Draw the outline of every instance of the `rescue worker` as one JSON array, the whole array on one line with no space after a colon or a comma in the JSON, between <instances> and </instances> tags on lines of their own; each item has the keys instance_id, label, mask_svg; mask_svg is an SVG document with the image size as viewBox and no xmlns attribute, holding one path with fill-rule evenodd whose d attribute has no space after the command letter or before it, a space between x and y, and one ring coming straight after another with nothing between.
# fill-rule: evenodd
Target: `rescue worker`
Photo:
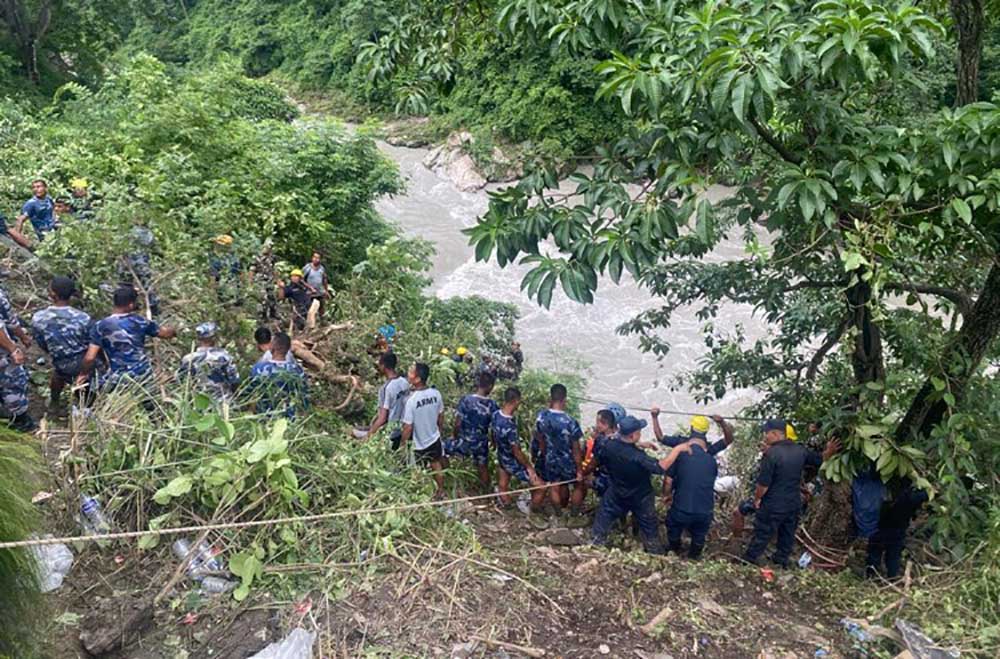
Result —
<instances>
[{"instance_id":1,"label":"rescue worker","mask_svg":"<svg viewBox=\"0 0 1000 659\"><path fill-rule=\"evenodd\" d=\"M209 269L216 286L216 295L221 305L241 305L240 294L240 280L242 269L239 259L232 251L233 237L227 234L217 235L213 240L213 254L209 261Z\"/></svg>"},{"instance_id":2,"label":"rescue worker","mask_svg":"<svg viewBox=\"0 0 1000 659\"><path fill-rule=\"evenodd\" d=\"M531 446L531 452L536 472L548 483L558 483L562 481L576 481L575 487L579 487L582 479L582 453L580 441L583 435L579 423L566 412L567 398L567 388L561 384L555 384L550 387L550 399L548 408L539 412L536 418L535 430ZM557 508L565 508L571 499L567 483L550 486L548 493L551 500Z\"/></svg>"},{"instance_id":3,"label":"rescue worker","mask_svg":"<svg viewBox=\"0 0 1000 659\"><path fill-rule=\"evenodd\" d=\"M89 185L87 179L79 177L72 179L70 184L72 197L71 204L72 211L77 220L82 221L88 221L93 219L95 215L93 208L93 199L89 192Z\"/></svg>"},{"instance_id":4,"label":"rescue worker","mask_svg":"<svg viewBox=\"0 0 1000 659\"><path fill-rule=\"evenodd\" d=\"M56 229L53 198L48 194L47 181L39 178L31 182L33 196L22 206L21 213L17 216L15 230L11 232L12 237L16 234L24 238L23 226L26 220L30 220L32 226L39 241L43 240L44 236Z\"/></svg>"},{"instance_id":5,"label":"rescue worker","mask_svg":"<svg viewBox=\"0 0 1000 659\"><path fill-rule=\"evenodd\" d=\"M613 437L617 431L617 417L611 409L601 409L597 414L594 427L585 442L583 452L582 467L585 478L580 489L581 493L577 505L582 505L586 494L586 490L593 489L599 498L603 496L610 482L607 472L596 460L594 456L594 451L598 440ZM577 495L574 490L574 499ZM625 418L623 413L620 418Z\"/></svg>"},{"instance_id":6,"label":"rescue worker","mask_svg":"<svg viewBox=\"0 0 1000 659\"><path fill-rule=\"evenodd\" d=\"M444 456L441 438L442 434L444 414L443 398L438 390L428 385L430 370L429 365L417 362L410 368L408 375L411 391L404 407L401 441L404 445L412 439L414 443L416 463L428 466L432 473L436 484L435 499L444 498Z\"/></svg>"},{"instance_id":7,"label":"rescue worker","mask_svg":"<svg viewBox=\"0 0 1000 659\"><path fill-rule=\"evenodd\" d=\"M11 428L23 432L30 432L36 429L37 425L29 413L28 391L29 379L27 371L24 366L25 354L13 341L9 332L10 327L5 318L0 318L0 404L4 418L9 419Z\"/></svg>"},{"instance_id":8,"label":"rescue worker","mask_svg":"<svg viewBox=\"0 0 1000 659\"><path fill-rule=\"evenodd\" d=\"M705 432L708 428L708 418L696 416L691 421L692 432L688 441L691 450L677 459L667 472L667 477L664 481L664 493L672 493L671 505L666 519L668 546L671 551L680 553L682 536L686 531L690 536L689 559L700 559L713 518L714 506L714 487L718 472L718 465L714 456L710 451ZM732 429L719 417L715 417L725 434L731 437Z\"/></svg>"},{"instance_id":9,"label":"rescue worker","mask_svg":"<svg viewBox=\"0 0 1000 659\"><path fill-rule=\"evenodd\" d=\"M227 400L234 394L240 382L240 377L234 360L227 350L216 345L216 339L218 328L214 322L205 322L196 326L197 347L194 351L183 357L177 373L178 381L182 383L192 381L197 390L207 394L217 401Z\"/></svg>"},{"instance_id":10,"label":"rescue worker","mask_svg":"<svg viewBox=\"0 0 1000 659\"><path fill-rule=\"evenodd\" d=\"M707 434L710 428L709 418L699 415L692 416L689 421L689 432L687 436L681 435L668 436L663 433L659 421L660 408L654 407L650 409L654 434L659 443L669 448L688 441L692 438L707 439ZM734 440L735 435L731 426L720 416L715 415L710 418L719 426L723 434L723 439L708 444L708 453L714 456L727 448ZM650 448L656 446L652 444L643 444L642 448Z\"/></svg>"},{"instance_id":11,"label":"rescue worker","mask_svg":"<svg viewBox=\"0 0 1000 659\"><path fill-rule=\"evenodd\" d=\"M410 385L406 378L397 373L398 358L394 352L384 352L379 356L378 369L385 380L378 392L377 412L370 425L365 440L369 440L384 427L388 427L390 433L389 437L391 446L394 451L400 447L401 441L401 422L406 400L410 391Z\"/></svg>"},{"instance_id":12,"label":"rescue worker","mask_svg":"<svg viewBox=\"0 0 1000 659\"><path fill-rule=\"evenodd\" d=\"M632 416L625 416L618 425L618 433L612 438L602 438L596 442L594 454L599 463L606 469L610 480L610 486L601 500L592 529L592 542L596 545L606 545L611 527L631 511L637 523L645 551L654 554L665 553L659 537L654 494L650 480L650 475L664 475L682 453L691 452L691 447L688 442L674 447L668 456L658 461L639 449L637 444L647 423Z\"/></svg>"},{"instance_id":13,"label":"rescue worker","mask_svg":"<svg viewBox=\"0 0 1000 659\"><path fill-rule=\"evenodd\" d=\"M309 308L316 291L303 280L303 271L296 268L290 272L290 283L286 285L280 279L277 283L278 287L278 299L289 300L292 308L294 326L299 332L305 329Z\"/></svg>"},{"instance_id":14,"label":"rescue worker","mask_svg":"<svg viewBox=\"0 0 1000 659\"><path fill-rule=\"evenodd\" d=\"M325 267L322 263L322 256L318 251L314 251L309 262L302 267L304 281L316 291L311 304L308 319L311 328L315 326L316 318L324 313L327 299L330 297L328 276Z\"/></svg>"},{"instance_id":15,"label":"rescue worker","mask_svg":"<svg viewBox=\"0 0 1000 659\"><path fill-rule=\"evenodd\" d=\"M477 380L477 387L475 392L462 397L456 409L453 433L453 438L444 442L445 465L447 469L449 457L458 456L471 459L476 468L482 493L489 492L490 478L488 469L489 453L489 430L494 414L499 408L491 396L495 383L494 377L488 373L481 373Z\"/></svg>"},{"instance_id":16,"label":"rescue worker","mask_svg":"<svg viewBox=\"0 0 1000 659\"><path fill-rule=\"evenodd\" d=\"M26 348L31 345L31 338L24 330L5 292L0 288L0 406L3 412L3 417L10 420L12 428L24 432L31 432L38 426L28 412L28 396L29 378L27 370L24 366L26 358L24 350L16 345L13 337L17 337Z\"/></svg>"},{"instance_id":17,"label":"rescue worker","mask_svg":"<svg viewBox=\"0 0 1000 659\"><path fill-rule=\"evenodd\" d=\"M529 459L522 450L515 415L521 403L521 392L515 387L508 387L504 393L502 406L493 413L491 423L492 437L497 453L497 462L499 467L498 484L500 504L504 507L511 505L512 500L509 495L511 478L517 478L522 484L536 486L541 485L542 481L532 466ZM532 507L541 504L544 498L544 490L534 490L532 494ZM540 497L533 496L537 492Z\"/></svg>"},{"instance_id":18,"label":"rescue worker","mask_svg":"<svg viewBox=\"0 0 1000 659\"><path fill-rule=\"evenodd\" d=\"M772 537L777 533L777 545L772 561L779 566L787 567L794 540L802 505L802 498L800 490L803 468L807 465L819 466L839 450L841 444L834 439L828 442L822 455L786 439L786 422L782 419L768 419L762 427L767 448L761 462L752 504L756 512L754 533L744 555L744 560L755 565L766 549Z\"/></svg>"},{"instance_id":19,"label":"rescue worker","mask_svg":"<svg viewBox=\"0 0 1000 659\"><path fill-rule=\"evenodd\" d=\"M263 244L251 267L251 279L255 295L259 297L258 317L264 323L269 323L278 317L277 310L277 300L274 281L275 261L273 254L272 242L269 237Z\"/></svg>"},{"instance_id":20,"label":"rescue worker","mask_svg":"<svg viewBox=\"0 0 1000 659\"><path fill-rule=\"evenodd\" d=\"M883 503L880 511L877 530L869 539L866 560L866 574L869 578L882 575L888 579L896 579L900 576L901 560L908 527L921 508L929 499L927 492L916 488L908 478L895 479L888 484L889 499Z\"/></svg>"},{"instance_id":21,"label":"rescue worker","mask_svg":"<svg viewBox=\"0 0 1000 659\"><path fill-rule=\"evenodd\" d=\"M152 368L145 346L146 338L172 339L177 335L173 327L163 326L136 313L137 305L137 295L134 288L122 285L113 294L113 313L92 326L89 346L81 364L77 380L78 386L86 384L96 364L98 358L103 352L108 364L108 371L102 374L98 384L104 389L109 389L128 379L145 384L152 376Z\"/></svg>"},{"instance_id":22,"label":"rescue worker","mask_svg":"<svg viewBox=\"0 0 1000 659\"><path fill-rule=\"evenodd\" d=\"M57 229L64 225L69 220L74 219L70 198L61 196L54 199L53 216L54 225Z\"/></svg>"},{"instance_id":23,"label":"rescue worker","mask_svg":"<svg viewBox=\"0 0 1000 659\"><path fill-rule=\"evenodd\" d=\"M305 372L293 358L290 362L287 358L291 351L291 339L287 333L279 332L274 334L270 348L270 357L259 360L252 368L249 379L249 390L256 413L271 416L279 412L289 419L294 419L298 411L308 406L308 384Z\"/></svg>"},{"instance_id":24,"label":"rescue worker","mask_svg":"<svg viewBox=\"0 0 1000 659\"><path fill-rule=\"evenodd\" d=\"M70 301L77 291L74 279L58 275L51 280L49 288L50 305L36 312L32 318L32 333L40 348L49 354L53 368L50 378L50 406L54 407L59 404L61 392L67 384L72 384L78 376L89 345L93 321L87 313L71 306Z\"/></svg>"},{"instance_id":25,"label":"rescue worker","mask_svg":"<svg viewBox=\"0 0 1000 659\"><path fill-rule=\"evenodd\" d=\"M130 232L130 238L135 250L125 255L120 262L118 270L121 284L144 292L148 302L150 314L154 318L158 316L160 311L158 295L154 287L150 253L155 243L155 235L147 228L136 224Z\"/></svg>"}]
</instances>

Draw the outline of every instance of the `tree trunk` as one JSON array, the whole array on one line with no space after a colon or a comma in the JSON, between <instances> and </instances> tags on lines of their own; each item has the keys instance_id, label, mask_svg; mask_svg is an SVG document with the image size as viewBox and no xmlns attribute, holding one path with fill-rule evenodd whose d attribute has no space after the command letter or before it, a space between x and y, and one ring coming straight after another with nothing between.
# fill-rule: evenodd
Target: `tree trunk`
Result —
<instances>
[{"instance_id":1,"label":"tree trunk","mask_svg":"<svg viewBox=\"0 0 1000 659\"><path fill-rule=\"evenodd\" d=\"M984 21L983 0L950 0L950 8L957 32L956 83L956 108L978 101L979 68L982 51L982 30Z\"/></svg>"},{"instance_id":2,"label":"tree trunk","mask_svg":"<svg viewBox=\"0 0 1000 659\"><path fill-rule=\"evenodd\" d=\"M885 376L881 334L879 326L874 322L870 304L872 297L871 286L866 282L860 280L846 292L855 330L854 347L852 354L852 364L856 385L864 385L865 383L883 381Z\"/></svg>"},{"instance_id":3,"label":"tree trunk","mask_svg":"<svg viewBox=\"0 0 1000 659\"><path fill-rule=\"evenodd\" d=\"M917 394L905 416L897 428L895 435L896 443L909 444L917 436L927 436L936 425L940 423L949 409L949 405L935 389L932 378L936 377L946 382L946 390L954 397L956 405L963 396L969 381L978 369L982 359L992 343L1000 333L1000 258L992 264L986 281L970 314L966 319L958 335L940 358L941 370L931 375Z\"/></svg>"}]
</instances>

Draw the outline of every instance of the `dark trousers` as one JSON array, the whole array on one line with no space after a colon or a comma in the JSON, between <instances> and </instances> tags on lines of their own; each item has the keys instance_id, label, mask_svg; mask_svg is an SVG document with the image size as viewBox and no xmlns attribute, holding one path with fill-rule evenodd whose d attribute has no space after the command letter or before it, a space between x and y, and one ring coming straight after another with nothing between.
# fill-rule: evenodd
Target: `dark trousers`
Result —
<instances>
[{"instance_id":1,"label":"dark trousers","mask_svg":"<svg viewBox=\"0 0 1000 659\"><path fill-rule=\"evenodd\" d=\"M691 541L688 554L690 558L695 559L699 558L706 543L706 539L713 520L713 513L701 514L693 514L684 512L672 507L669 512L666 521L668 545L670 551L680 552L682 536L686 530L690 535Z\"/></svg>"},{"instance_id":2,"label":"dark trousers","mask_svg":"<svg viewBox=\"0 0 1000 659\"><path fill-rule=\"evenodd\" d=\"M772 558L775 563L782 566L787 566L792 549L799 520L800 511L796 510L787 512L773 512L761 507L756 516L753 536L744 556L747 561L756 563L765 551L772 537L777 534L776 550Z\"/></svg>"},{"instance_id":3,"label":"dark trousers","mask_svg":"<svg viewBox=\"0 0 1000 659\"><path fill-rule=\"evenodd\" d=\"M904 548L906 529L880 528L869 539L866 563L866 572L868 576L874 576L882 573L883 559L885 568L884 575L889 579L898 577L900 572L902 552Z\"/></svg>"},{"instance_id":4,"label":"dark trousers","mask_svg":"<svg viewBox=\"0 0 1000 659\"><path fill-rule=\"evenodd\" d=\"M616 522L624 517L627 513L631 512L635 521L638 525L641 538L646 552L653 554L664 554L664 549L659 539L658 521L655 510L655 499L652 493L642 497L624 499L618 497L613 489L609 489L602 498L592 528L592 542L596 545L603 545L607 543L609 533Z\"/></svg>"}]
</instances>

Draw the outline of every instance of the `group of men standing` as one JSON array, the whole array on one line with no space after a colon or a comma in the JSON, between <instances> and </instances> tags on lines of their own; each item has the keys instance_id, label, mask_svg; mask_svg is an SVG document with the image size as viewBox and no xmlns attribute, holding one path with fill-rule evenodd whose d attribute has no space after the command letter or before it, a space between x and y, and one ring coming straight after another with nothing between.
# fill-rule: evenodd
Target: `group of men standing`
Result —
<instances>
[{"instance_id":1,"label":"group of men standing","mask_svg":"<svg viewBox=\"0 0 1000 659\"><path fill-rule=\"evenodd\" d=\"M550 388L548 406L537 413L526 452L515 418L523 400L517 386L508 386L497 403L492 394L496 379L490 372L479 373L475 390L459 399L452 425L448 425L441 393L427 383L431 372L426 364L414 363L404 377L397 370L397 356L389 350L379 357L379 368L385 380L378 393L378 410L369 427L367 439L387 428L394 451L412 439L418 463L429 466L436 483L436 497L444 497L444 472L450 459L465 458L474 465L482 491L489 492L492 484L488 467L492 450L496 452L498 500L503 508L512 505L511 485L514 480L531 489L531 515L564 511L570 518L582 515L588 491L595 491L599 501L591 532L593 544L605 545L616 524L631 514L645 549L650 553L682 552L684 535L689 535L688 557L700 558L713 522L718 465L715 457L734 441L733 428L720 416L713 417L723 438L709 442L710 418L692 416L687 435L665 436L659 423L659 409L651 410L655 443L641 441L647 421L628 415L620 405L612 404L599 411L592 430L585 436L580 424L567 411L568 389L559 383ZM820 464L840 448L832 441L822 455L785 438L786 421L772 418L763 425L764 452L752 502L757 522L744 559L756 564L775 535L778 543L772 560L778 565L787 566L802 505L800 489L804 467ZM670 505L666 518L666 548L661 541L655 505L656 495L650 477L664 476L663 492ZM645 450L660 446L670 450L663 458L654 458Z\"/></svg>"},{"instance_id":2,"label":"group of men standing","mask_svg":"<svg viewBox=\"0 0 1000 659\"><path fill-rule=\"evenodd\" d=\"M146 345L147 338L174 339L176 330L137 313L137 293L131 286L121 286L113 292L112 314L96 322L85 312L71 305L77 286L70 277L56 276L49 285L50 305L33 313L29 332L25 330L4 291L0 290L0 397L5 415L16 430L31 431L36 425L28 410L28 373L25 367L25 352L34 340L51 360L50 405L57 406L65 386L74 385L88 397L128 384L133 384L144 397L150 395L153 372ZM261 355L243 386L236 362L229 352L217 345L218 326L213 322L204 322L196 327L197 348L182 359L176 375L178 381L187 384L217 401L233 401L238 393L261 414L282 414L292 417L307 404L307 381L305 372L291 354L291 337L280 332L274 334L266 327L259 328L255 336Z\"/></svg>"}]
</instances>

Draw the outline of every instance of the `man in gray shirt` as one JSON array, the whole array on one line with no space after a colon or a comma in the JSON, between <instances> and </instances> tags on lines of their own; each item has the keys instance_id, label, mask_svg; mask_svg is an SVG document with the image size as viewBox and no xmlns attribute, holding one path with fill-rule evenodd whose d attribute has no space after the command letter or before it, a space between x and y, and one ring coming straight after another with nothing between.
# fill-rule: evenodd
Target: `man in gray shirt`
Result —
<instances>
[{"instance_id":1,"label":"man in gray shirt","mask_svg":"<svg viewBox=\"0 0 1000 659\"><path fill-rule=\"evenodd\" d=\"M380 387L378 394L378 407L377 412L370 425L365 440L370 439L384 427L388 426L390 430L390 439L394 450L399 449L401 437L401 422L403 415L404 406L410 391L410 386L406 378L396 373L397 363L397 356L392 352L384 352L379 359L378 368L385 379L385 383Z\"/></svg>"},{"instance_id":2,"label":"man in gray shirt","mask_svg":"<svg viewBox=\"0 0 1000 659\"><path fill-rule=\"evenodd\" d=\"M430 372L429 365L417 362L411 368L408 377L412 392L405 403L402 421L402 442L408 442L412 438L414 442L415 456L418 463L428 465L433 473L436 484L435 498L444 498L444 456L441 438L444 419L444 408L441 393L427 384Z\"/></svg>"}]
</instances>

